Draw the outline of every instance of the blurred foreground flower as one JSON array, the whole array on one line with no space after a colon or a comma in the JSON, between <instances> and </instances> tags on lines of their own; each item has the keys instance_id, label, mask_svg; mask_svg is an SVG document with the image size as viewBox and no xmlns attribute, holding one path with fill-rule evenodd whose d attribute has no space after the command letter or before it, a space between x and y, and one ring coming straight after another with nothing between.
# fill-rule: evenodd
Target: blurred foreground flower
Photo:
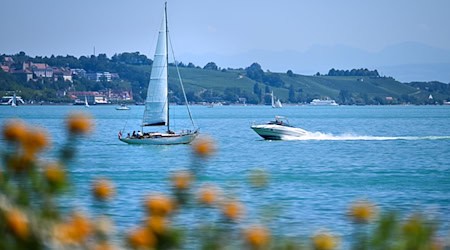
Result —
<instances>
[{"instance_id":1,"label":"blurred foreground flower","mask_svg":"<svg viewBox=\"0 0 450 250\"><path fill-rule=\"evenodd\" d=\"M150 230L156 234L161 234L166 230L168 226L168 222L166 218L161 216L152 216L147 219L147 225Z\"/></svg>"},{"instance_id":2,"label":"blurred foreground flower","mask_svg":"<svg viewBox=\"0 0 450 250\"><path fill-rule=\"evenodd\" d=\"M95 181L94 180L93 187L93 191L92 189L95 198L96 198L99 200L106 200L110 198L114 195L115 191L113 184L109 180L105 179L99 179Z\"/></svg>"},{"instance_id":3,"label":"blurred foreground flower","mask_svg":"<svg viewBox=\"0 0 450 250\"><path fill-rule=\"evenodd\" d=\"M313 248L316 250L331 250L336 248L338 244L338 241L336 237L331 234L327 232L319 232L314 235L312 239L313 243Z\"/></svg>"},{"instance_id":4,"label":"blurred foreground flower","mask_svg":"<svg viewBox=\"0 0 450 250\"><path fill-rule=\"evenodd\" d=\"M200 157L205 158L211 155L215 152L215 146L214 142L211 138L207 137L199 137L201 138L197 138L192 144L192 147L195 154Z\"/></svg>"},{"instance_id":5,"label":"blurred foreground flower","mask_svg":"<svg viewBox=\"0 0 450 250\"><path fill-rule=\"evenodd\" d=\"M73 113L68 117L67 122L67 127L70 134L85 134L89 133L92 129L92 122L90 117L85 114L81 113Z\"/></svg>"},{"instance_id":6,"label":"blurred foreground flower","mask_svg":"<svg viewBox=\"0 0 450 250\"><path fill-rule=\"evenodd\" d=\"M6 122L3 128L3 136L5 140L14 142L18 142L22 140L25 137L26 133L26 127L24 123L20 120L12 120L7 122Z\"/></svg>"},{"instance_id":7,"label":"blurred foreground flower","mask_svg":"<svg viewBox=\"0 0 450 250\"><path fill-rule=\"evenodd\" d=\"M29 233L29 223L27 218L24 213L19 210L15 209L6 212L6 222L12 233L22 239L26 239L28 237Z\"/></svg>"},{"instance_id":8,"label":"blurred foreground flower","mask_svg":"<svg viewBox=\"0 0 450 250\"><path fill-rule=\"evenodd\" d=\"M146 206L148 211L150 215L157 216L166 216L170 214L173 211L174 207L173 201L168 197L163 195L152 195L147 198L146 202Z\"/></svg>"},{"instance_id":9,"label":"blurred foreground flower","mask_svg":"<svg viewBox=\"0 0 450 250\"><path fill-rule=\"evenodd\" d=\"M249 228L244 231L244 237L247 244L251 247L255 249L260 249L268 245L268 244L270 240L270 234L268 229L264 227L257 225L259 226L253 226Z\"/></svg>"},{"instance_id":10,"label":"blurred foreground flower","mask_svg":"<svg viewBox=\"0 0 450 250\"><path fill-rule=\"evenodd\" d=\"M355 222L360 223L366 223L370 221L375 215L376 211L374 204L370 203L369 201L365 201L361 200L356 202L351 206L349 211L349 215Z\"/></svg>"},{"instance_id":11,"label":"blurred foreground flower","mask_svg":"<svg viewBox=\"0 0 450 250\"><path fill-rule=\"evenodd\" d=\"M65 171L61 168L59 164L55 163L49 163L44 169L44 175L49 184L56 187L61 187L66 181L66 176Z\"/></svg>"},{"instance_id":12,"label":"blurred foreground flower","mask_svg":"<svg viewBox=\"0 0 450 250\"><path fill-rule=\"evenodd\" d=\"M227 201L223 204L222 211L226 218L234 221L235 220L239 219L243 214L243 208L242 204L237 201L232 200L228 200L230 201Z\"/></svg>"},{"instance_id":13,"label":"blurred foreground flower","mask_svg":"<svg viewBox=\"0 0 450 250\"><path fill-rule=\"evenodd\" d=\"M188 189L192 181L193 176L192 176L190 172L186 171L181 171L174 173L171 178L172 184L175 189L183 190Z\"/></svg>"},{"instance_id":14,"label":"blurred foreground flower","mask_svg":"<svg viewBox=\"0 0 450 250\"><path fill-rule=\"evenodd\" d=\"M25 154L29 155L33 155L38 152L42 150L49 145L49 142L47 133L44 129L32 128L27 130L25 137L22 140L23 147Z\"/></svg>"},{"instance_id":15,"label":"blurred foreground flower","mask_svg":"<svg viewBox=\"0 0 450 250\"><path fill-rule=\"evenodd\" d=\"M57 225L54 230L54 234L59 241L64 244L80 244L87 240L88 236L92 233L93 229L91 222L83 214L79 213L75 213L71 215L68 221Z\"/></svg>"},{"instance_id":16,"label":"blurred foreground flower","mask_svg":"<svg viewBox=\"0 0 450 250\"><path fill-rule=\"evenodd\" d=\"M156 243L156 238L151 231L145 228L141 227L141 228L134 229L128 236L128 241L129 245L135 249L153 249Z\"/></svg>"},{"instance_id":17,"label":"blurred foreground flower","mask_svg":"<svg viewBox=\"0 0 450 250\"><path fill-rule=\"evenodd\" d=\"M211 185L205 185L201 187L198 194L198 201L202 204L211 206L213 203L217 201L218 189L215 187Z\"/></svg>"}]
</instances>

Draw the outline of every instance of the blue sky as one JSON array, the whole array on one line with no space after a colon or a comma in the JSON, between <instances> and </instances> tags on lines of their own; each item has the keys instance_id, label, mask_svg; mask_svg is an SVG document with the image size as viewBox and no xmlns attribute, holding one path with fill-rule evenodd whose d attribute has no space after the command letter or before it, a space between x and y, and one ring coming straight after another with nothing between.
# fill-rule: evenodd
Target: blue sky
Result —
<instances>
[{"instance_id":1,"label":"blue sky","mask_svg":"<svg viewBox=\"0 0 450 250\"><path fill-rule=\"evenodd\" d=\"M326 49L337 50L342 47L370 54L376 54L390 47L407 42L413 42L427 47L444 51L450 51L450 14L450 1L442 0L380 0L376 1L362 0L277 0L229 0L225 1L213 0L169 0L168 5L171 36L177 59L203 66L209 61L217 60L219 65L225 67L247 67L248 63L259 59L267 61L263 68L284 72L289 66L277 67L281 62L275 61L271 55L281 53L304 55L298 60L310 60L307 56L310 51L322 47ZM3 2L1 10L3 23L0 44L0 53L12 54L23 51L31 55L91 55L95 45L96 53L105 53L111 57L114 53L138 51L151 57L155 46L156 36L161 20L164 1L158 0L80 0L76 1L58 0L16 0ZM341 58L342 66L352 65L350 59ZM323 67L319 64L319 71L331 66L324 62ZM292 67L299 71L305 68L301 65ZM443 60L436 57L436 63Z\"/></svg>"}]
</instances>

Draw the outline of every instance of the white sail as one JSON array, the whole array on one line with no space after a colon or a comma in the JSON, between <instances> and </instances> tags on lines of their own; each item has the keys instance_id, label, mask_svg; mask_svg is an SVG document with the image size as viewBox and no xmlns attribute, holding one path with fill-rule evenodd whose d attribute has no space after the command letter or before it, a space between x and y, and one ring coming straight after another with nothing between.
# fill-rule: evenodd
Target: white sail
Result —
<instances>
[{"instance_id":1,"label":"white sail","mask_svg":"<svg viewBox=\"0 0 450 250\"><path fill-rule=\"evenodd\" d=\"M271 106L274 107L275 107L275 105L273 91L271 93Z\"/></svg>"},{"instance_id":2,"label":"white sail","mask_svg":"<svg viewBox=\"0 0 450 250\"><path fill-rule=\"evenodd\" d=\"M11 104L12 107L16 107L17 106L17 102L16 93L14 93Z\"/></svg>"},{"instance_id":3,"label":"white sail","mask_svg":"<svg viewBox=\"0 0 450 250\"><path fill-rule=\"evenodd\" d=\"M88 100L87 102L87 97L85 95L85 107L89 107Z\"/></svg>"},{"instance_id":4,"label":"white sail","mask_svg":"<svg viewBox=\"0 0 450 250\"><path fill-rule=\"evenodd\" d=\"M168 87L167 80L168 82L167 73L167 43L165 17L165 13L164 15L159 34L152 67L150 80L148 88L143 119L143 126L156 126L167 125L168 113Z\"/></svg>"},{"instance_id":5,"label":"white sail","mask_svg":"<svg viewBox=\"0 0 450 250\"><path fill-rule=\"evenodd\" d=\"M273 90L271 93L271 104L273 108L281 108L282 106L281 102L278 98L276 102L273 94Z\"/></svg>"}]
</instances>

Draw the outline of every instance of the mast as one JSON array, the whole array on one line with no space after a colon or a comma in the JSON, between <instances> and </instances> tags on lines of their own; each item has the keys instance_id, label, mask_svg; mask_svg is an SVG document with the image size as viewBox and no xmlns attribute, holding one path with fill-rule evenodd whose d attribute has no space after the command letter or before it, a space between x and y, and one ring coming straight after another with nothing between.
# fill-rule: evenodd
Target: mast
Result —
<instances>
[{"instance_id":1,"label":"mast","mask_svg":"<svg viewBox=\"0 0 450 250\"><path fill-rule=\"evenodd\" d=\"M166 48L166 58L167 76L167 82L166 80L167 88L167 132L171 131L170 130L170 119L169 112L170 114L169 95L169 86L168 81L169 83L168 76L169 63L168 58L169 58L168 53L168 27L167 8L167 2L165 2L165 10L164 8L165 13L164 18L165 16L165 25L166 35L165 33L166 39L165 38Z\"/></svg>"}]
</instances>

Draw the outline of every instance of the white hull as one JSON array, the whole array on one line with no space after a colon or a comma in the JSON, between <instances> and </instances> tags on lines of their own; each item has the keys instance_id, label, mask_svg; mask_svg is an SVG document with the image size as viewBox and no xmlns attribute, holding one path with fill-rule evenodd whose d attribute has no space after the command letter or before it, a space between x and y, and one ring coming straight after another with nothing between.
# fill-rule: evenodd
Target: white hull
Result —
<instances>
[{"instance_id":1,"label":"white hull","mask_svg":"<svg viewBox=\"0 0 450 250\"><path fill-rule=\"evenodd\" d=\"M130 108L128 107L116 107L116 110L130 110Z\"/></svg>"},{"instance_id":2,"label":"white hull","mask_svg":"<svg viewBox=\"0 0 450 250\"><path fill-rule=\"evenodd\" d=\"M251 128L259 135L265 139L270 140L282 140L288 137L300 137L306 135L307 135L307 131L300 128L297 128L288 126L273 124L263 124L259 125L252 125Z\"/></svg>"},{"instance_id":3,"label":"white hull","mask_svg":"<svg viewBox=\"0 0 450 250\"><path fill-rule=\"evenodd\" d=\"M169 145L184 144L188 144L194 140L198 134L198 132L196 131L192 133L180 134L155 133L150 133L150 136L142 138L136 138L124 137L126 138L119 137L119 140L129 144L154 145Z\"/></svg>"},{"instance_id":4,"label":"white hull","mask_svg":"<svg viewBox=\"0 0 450 250\"><path fill-rule=\"evenodd\" d=\"M325 100L315 99L310 102L310 105L315 106L337 106L340 105L336 103L335 100L331 100L329 99Z\"/></svg>"}]
</instances>

